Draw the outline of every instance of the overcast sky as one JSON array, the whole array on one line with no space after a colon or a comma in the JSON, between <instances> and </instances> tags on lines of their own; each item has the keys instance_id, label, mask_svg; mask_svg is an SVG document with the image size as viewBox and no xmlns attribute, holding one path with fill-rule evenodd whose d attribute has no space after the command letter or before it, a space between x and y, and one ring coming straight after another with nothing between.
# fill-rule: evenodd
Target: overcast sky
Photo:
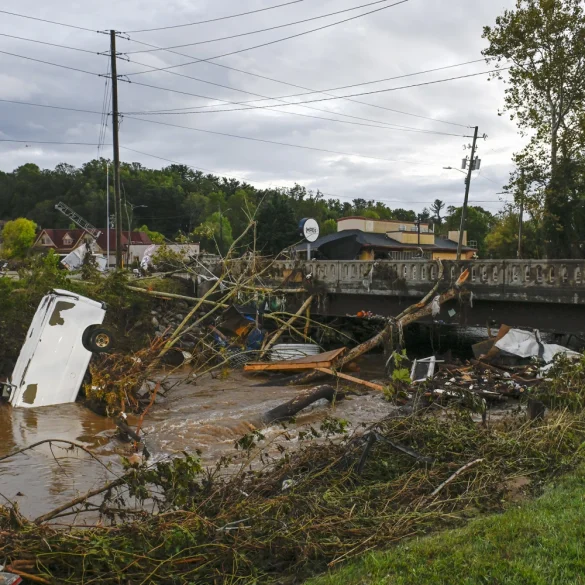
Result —
<instances>
[{"instance_id":1,"label":"overcast sky","mask_svg":"<svg viewBox=\"0 0 585 585\"><path fill-rule=\"evenodd\" d=\"M291 186L296 182L347 202L358 197L419 210L438 198L450 205L461 205L464 190L463 175L444 166L460 167L471 129L389 111L383 107L465 125L477 125L489 138L479 143L482 169L472 182L470 200L494 212L501 208L500 193L511 169L511 154L523 144L512 121L497 114L503 103L504 83L482 76L352 98L366 104L340 99L315 102L301 106L177 115L138 115L134 117L205 130L344 153L322 152L182 129L124 118L120 136L121 146L249 182L257 186ZM205 111L249 107L225 103L286 96L311 90L327 90L481 59L483 25L493 24L497 15L514 6L513 0L409 0L404 3L320 31L214 60L216 64L245 71L241 72L203 62L169 70L210 82L197 81L160 71L127 77L135 83L119 82L120 112L139 112L215 105ZM3 0L0 9L92 29L129 31L201 21L282 4L287 0L124 0L77 1L65 0ZM105 78L60 68L0 53L0 98L102 112ZM119 53L149 49L133 40L164 47L195 43L306 19L365 4L368 0L302 0L284 7L217 22L158 31L128 34L131 40L117 39ZM101 115L0 103L0 139L98 143ZM120 75L217 56L295 34L393 4L390 0L369 7L263 33L176 49L193 59L163 51L129 54L130 61L118 60ZM0 33L106 53L110 44L108 35L48 24L0 13ZM30 145L0 142L0 170L9 171L29 161L48 169L63 161L77 166L97 156L97 146ZM109 63L107 56L63 49L0 36L0 50L100 74L106 73ZM481 62L421 75L288 99L293 102L393 88L489 70L485 63ZM168 162L122 149L122 161L137 161L149 167L165 167ZM455 135L451 136L398 130L388 124ZM111 124L102 155L111 159ZM313 116L332 118L352 123L325 121ZM263 100L252 105L283 103ZM164 89L147 88L137 83L157 86ZM271 81L244 72L279 80ZM211 82L240 90L221 88Z\"/></svg>"}]
</instances>

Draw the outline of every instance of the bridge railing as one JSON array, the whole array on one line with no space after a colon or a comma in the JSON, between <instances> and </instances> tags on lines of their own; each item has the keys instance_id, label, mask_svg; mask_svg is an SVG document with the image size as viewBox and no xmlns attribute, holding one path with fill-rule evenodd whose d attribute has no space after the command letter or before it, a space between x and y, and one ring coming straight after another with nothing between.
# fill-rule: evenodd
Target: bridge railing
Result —
<instances>
[{"instance_id":1,"label":"bridge railing","mask_svg":"<svg viewBox=\"0 0 585 585\"><path fill-rule=\"evenodd\" d=\"M339 261L320 260L307 262L283 261L274 262L269 272L274 279L283 279L290 276L294 270L305 277L309 276L328 285L339 286L348 285L356 287L374 288L378 285L398 287L408 287L434 283L438 276L438 265L436 261L420 260ZM541 287L560 288L585 287L585 261L577 260L482 260L452 261L443 261L444 269L443 281L454 282L465 269L469 269L470 275L466 285L496 287Z\"/></svg>"}]
</instances>

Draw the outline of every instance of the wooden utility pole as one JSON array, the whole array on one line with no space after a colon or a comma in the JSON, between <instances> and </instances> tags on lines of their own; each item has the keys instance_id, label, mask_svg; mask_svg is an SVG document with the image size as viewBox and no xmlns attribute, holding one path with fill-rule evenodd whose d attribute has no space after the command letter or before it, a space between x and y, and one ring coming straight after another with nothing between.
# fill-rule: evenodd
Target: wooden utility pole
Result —
<instances>
[{"instance_id":1,"label":"wooden utility pole","mask_svg":"<svg viewBox=\"0 0 585 585\"><path fill-rule=\"evenodd\" d=\"M465 181L465 186L466 184L464 201L462 209L460 226L457 253L457 260L461 260L461 253L462 249L464 232L466 227L466 221L468 201L472 170L474 170L476 145L478 134L478 129L477 125L474 129L474 133L470 159L468 169L467 177Z\"/></svg>"},{"instance_id":2,"label":"wooden utility pole","mask_svg":"<svg viewBox=\"0 0 585 585\"><path fill-rule=\"evenodd\" d=\"M110 30L111 73L112 101L113 154L114 162L114 179L115 201L116 233L116 269L122 268L122 224L121 201L120 176L119 137L119 117L118 102L117 79L116 48L116 30Z\"/></svg>"},{"instance_id":3,"label":"wooden utility pole","mask_svg":"<svg viewBox=\"0 0 585 585\"><path fill-rule=\"evenodd\" d=\"M524 202L525 190L525 181L524 168L521 171L521 184L520 201L519 222L518 245L517 257L520 259L522 258L522 243L523 221Z\"/></svg>"}]
</instances>

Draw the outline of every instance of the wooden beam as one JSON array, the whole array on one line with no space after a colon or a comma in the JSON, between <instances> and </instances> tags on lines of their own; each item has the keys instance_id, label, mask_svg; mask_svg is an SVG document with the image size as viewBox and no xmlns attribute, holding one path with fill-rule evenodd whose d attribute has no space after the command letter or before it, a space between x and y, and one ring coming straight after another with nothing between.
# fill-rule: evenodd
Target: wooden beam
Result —
<instances>
[{"instance_id":1,"label":"wooden beam","mask_svg":"<svg viewBox=\"0 0 585 585\"><path fill-rule=\"evenodd\" d=\"M383 392L385 390L384 386L371 382L340 372L324 367L316 367L314 369L320 372L335 376L357 384L365 386L375 390Z\"/></svg>"}]
</instances>

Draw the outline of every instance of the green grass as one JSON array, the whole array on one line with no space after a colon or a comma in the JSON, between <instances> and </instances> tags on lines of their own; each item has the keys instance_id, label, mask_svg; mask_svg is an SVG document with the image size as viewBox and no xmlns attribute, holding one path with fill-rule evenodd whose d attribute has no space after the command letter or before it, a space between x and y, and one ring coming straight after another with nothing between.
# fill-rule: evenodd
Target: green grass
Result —
<instances>
[{"instance_id":1,"label":"green grass","mask_svg":"<svg viewBox=\"0 0 585 585\"><path fill-rule=\"evenodd\" d=\"M347 563L337 570L309 581L306 585L531 585L568 585L585 584L585 467L548 487L540 498L516 506L501 514L477 518L464 527L413 540L384 552L372 552Z\"/></svg>"}]
</instances>

